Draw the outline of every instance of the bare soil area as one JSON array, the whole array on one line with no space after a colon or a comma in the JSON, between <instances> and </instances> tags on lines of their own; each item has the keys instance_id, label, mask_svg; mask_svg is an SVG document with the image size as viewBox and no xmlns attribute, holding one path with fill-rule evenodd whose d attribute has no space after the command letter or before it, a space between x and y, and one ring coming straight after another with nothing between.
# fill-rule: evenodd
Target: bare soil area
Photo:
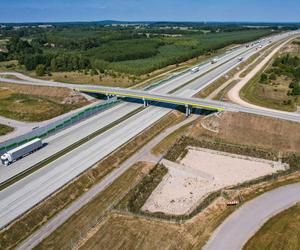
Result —
<instances>
[{"instance_id":1,"label":"bare soil area","mask_svg":"<svg viewBox=\"0 0 300 250\"><path fill-rule=\"evenodd\" d=\"M201 121L194 127L191 136L195 137L195 138L206 135L210 137L220 138L220 139L234 143L250 145L264 148L268 148L285 152L295 152L300 151L300 123L286 121L243 113L237 112L225 112L217 116L211 116L206 119L205 123L207 126L214 125L212 129L217 131L217 133L213 133L201 126Z\"/></svg>"},{"instance_id":2,"label":"bare soil area","mask_svg":"<svg viewBox=\"0 0 300 250\"><path fill-rule=\"evenodd\" d=\"M175 164L171 162L163 162L168 169L168 173L163 180L154 191L142 208L145 211L156 212L160 212L177 215L186 214L192 211L199 203L203 199L210 193L226 187L234 185L276 172L280 170L285 170L287 166L278 162L232 154L211 150L199 148L190 148L187 155L180 161L180 164Z\"/></svg>"}]
</instances>

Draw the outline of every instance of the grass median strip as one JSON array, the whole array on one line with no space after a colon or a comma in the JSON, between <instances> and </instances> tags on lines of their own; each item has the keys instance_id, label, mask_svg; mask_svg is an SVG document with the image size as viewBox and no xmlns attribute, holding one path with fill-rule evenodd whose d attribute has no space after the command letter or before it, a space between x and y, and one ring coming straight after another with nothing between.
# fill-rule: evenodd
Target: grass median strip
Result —
<instances>
[{"instance_id":1,"label":"grass median strip","mask_svg":"<svg viewBox=\"0 0 300 250\"><path fill-rule=\"evenodd\" d=\"M108 125L78 141L66 148L62 150L33 166L29 168L15 176L0 184L0 191L4 189L18 181L38 170L44 167L57 159L70 152L76 148L92 139L108 130L122 122L141 111L144 107L141 107L137 109L124 116Z\"/></svg>"}]
</instances>

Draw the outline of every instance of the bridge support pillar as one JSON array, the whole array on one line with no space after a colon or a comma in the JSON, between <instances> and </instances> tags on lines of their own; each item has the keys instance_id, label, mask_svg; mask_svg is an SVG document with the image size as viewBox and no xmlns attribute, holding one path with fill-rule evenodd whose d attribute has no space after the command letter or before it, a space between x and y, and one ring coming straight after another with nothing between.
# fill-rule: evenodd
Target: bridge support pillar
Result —
<instances>
[{"instance_id":1,"label":"bridge support pillar","mask_svg":"<svg viewBox=\"0 0 300 250\"><path fill-rule=\"evenodd\" d=\"M115 95L110 94L106 94L107 98L107 100L109 100L113 98L117 98L117 96Z\"/></svg>"},{"instance_id":2,"label":"bridge support pillar","mask_svg":"<svg viewBox=\"0 0 300 250\"><path fill-rule=\"evenodd\" d=\"M144 108L145 107L149 106L149 104L147 100L145 99L143 99L144 104Z\"/></svg>"},{"instance_id":3,"label":"bridge support pillar","mask_svg":"<svg viewBox=\"0 0 300 250\"><path fill-rule=\"evenodd\" d=\"M186 118L187 116L188 118L191 113L191 107L189 105L185 105L186 109Z\"/></svg>"}]
</instances>

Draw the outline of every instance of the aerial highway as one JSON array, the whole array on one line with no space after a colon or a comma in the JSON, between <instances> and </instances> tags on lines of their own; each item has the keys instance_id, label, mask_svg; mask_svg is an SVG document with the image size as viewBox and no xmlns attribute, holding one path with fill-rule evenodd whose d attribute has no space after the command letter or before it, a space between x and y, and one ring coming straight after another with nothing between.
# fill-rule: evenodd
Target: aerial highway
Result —
<instances>
[{"instance_id":1,"label":"aerial highway","mask_svg":"<svg viewBox=\"0 0 300 250\"><path fill-rule=\"evenodd\" d=\"M105 127L117 120L127 115L140 107L139 104L122 103L100 114L93 118L76 125L68 129L46 139L45 141L48 145L47 147L15 163L11 169L0 168L0 183L2 183L8 179L9 179L32 166L71 145L76 141L80 140L92 133ZM162 85L156 87L151 90L151 93L167 93L183 85L187 82L204 74L202 77L182 88L182 91L178 89L178 94L185 90L190 90L191 96L205 86L211 81L217 77L220 76L233 67L239 62L235 59L224 64L217 68L209 63L201 66L201 68L197 74L192 74L188 73L172 80ZM232 56L231 52L222 57L218 63L221 64L225 62L229 59L237 56L241 53L239 48L238 51L234 51ZM45 81L38 82L40 81L29 82L25 81L25 84L47 85L52 84L59 87L61 83ZM73 89L79 87L84 88L86 87L91 88L98 88L97 86L81 85L71 85ZM255 47L251 50L246 52L245 56L250 56L255 51ZM209 75L204 73L214 68L215 68L214 70L209 72ZM24 76L18 73L15 76L22 77ZM16 79L5 79L9 81L13 81ZM26 80L29 78L25 76L24 79ZM192 86L195 89L191 90Z\"/></svg>"},{"instance_id":2,"label":"aerial highway","mask_svg":"<svg viewBox=\"0 0 300 250\"><path fill-rule=\"evenodd\" d=\"M245 58L251 56L256 51L256 47L248 50L244 46L241 48L236 49L238 50L220 57L219 61L216 65L221 64L217 67L209 63L203 64L197 74L190 74L189 72L181 76L174 78L167 82L152 89L151 92L160 93L167 93L181 86L183 86L183 90L188 89L192 92L196 92L203 88L217 78L224 74L233 67L240 63L236 60L231 60L227 62L228 59L235 57L241 53L240 49L246 50L246 53L244 53ZM93 122L92 126L92 130L87 129L89 126L89 121L94 121L94 119L89 120L81 125L77 125L73 128L69 128L64 132L58 134L55 138L55 142L51 140L53 137L46 139L46 143L51 144L51 150L48 145L46 156L48 156L57 152L64 146L70 146L70 142L82 139L89 134L98 130L119 119L123 114L124 116L134 110L133 105L126 104L128 108L127 111L123 104L121 104L111 110L110 116L108 115L109 111L103 114L97 115L98 123ZM58 86L64 86L69 84L67 84L49 81L43 81L35 79L31 82L27 82L30 78L19 73L10 73L15 76L23 79L26 82L23 84L51 85ZM55 146L60 137L65 137L69 134L72 139L68 140L64 138L58 147ZM80 88L88 87L93 88L98 86L80 85L71 85L72 88L76 87ZM35 157L27 161L35 163L42 160L41 157ZM17 173L19 168L18 163L14 163L14 168L15 170L11 172ZM22 169L26 169L29 163L25 162L22 162ZM1 175L0 184L6 178L6 174ZM15 81L20 82L20 80L10 79L3 78L5 80L14 82ZM188 84L188 87L183 85L188 81L197 78ZM204 73L213 69L215 70L209 72L209 75ZM135 105L136 109L141 105ZM12 176L12 173L8 176ZM201 77L197 79L200 75Z\"/></svg>"},{"instance_id":3,"label":"aerial highway","mask_svg":"<svg viewBox=\"0 0 300 250\"><path fill-rule=\"evenodd\" d=\"M0 227L3 227L18 217L32 207L90 167L141 132L156 122L170 111L160 107L150 106L130 117L96 137L87 142L65 155L50 163L46 166L6 188L0 192ZM172 95L181 97L183 92L188 98L194 95L196 90L197 92L219 77L225 74L232 68L238 65L237 57L242 56L246 59L258 51L255 47L249 49L244 46L232 52L227 54L219 59L217 65L208 63L202 65L198 73L196 74L187 73L164 84L151 91L153 93L168 93L172 91ZM46 151L50 154L56 151L56 145L60 144L61 148L65 147L66 143L79 133L86 134L85 127L77 125L76 129L72 128L62 132L56 137L56 141L50 150L51 138L49 140L48 150L41 150L15 163L11 168L21 169L25 161L29 165L34 159L39 158L39 160L46 158ZM121 116L128 114L133 110L142 106L139 104L123 103L123 109L119 110L120 106L116 106L114 110L102 113L93 121L95 125L98 121L97 129L103 127L111 123L116 120L116 111ZM275 42L288 37L288 34L281 34L271 39ZM31 84L33 83L24 80L6 79L8 81L19 83ZM70 86L73 88L90 87L97 88L97 86L87 85ZM50 84L39 81L33 84ZM84 125L89 126L89 120ZM68 140L64 139L68 135L70 136ZM105 115L106 119L100 119ZM53 84L61 84L50 82Z\"/></svg>"}]
</instances>

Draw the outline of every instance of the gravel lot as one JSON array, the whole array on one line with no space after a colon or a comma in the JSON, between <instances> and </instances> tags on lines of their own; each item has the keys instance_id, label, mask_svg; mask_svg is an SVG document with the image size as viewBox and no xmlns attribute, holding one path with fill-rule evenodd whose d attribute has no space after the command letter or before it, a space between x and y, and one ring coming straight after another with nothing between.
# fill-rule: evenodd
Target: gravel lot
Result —
<instances>
[{"instance_id":1,"label":"gravel lot","mask_svg":"<svg viewBox=\"0 0 300 250\"><path fill-rule=\"evenodd\" d=\"M168 168L169 172L148 199L142 209L152 212L163 212L169 214L179 215L188 213L193 210L202 199L210 193L225 187L230 186L263 176L272 173L285 169L287 166L278 162L271 161L226 153L217 151L199 148L190 148L188 153L179 163L175 163L163 160L163 164Z\"/></svg>"}]
</instances>

